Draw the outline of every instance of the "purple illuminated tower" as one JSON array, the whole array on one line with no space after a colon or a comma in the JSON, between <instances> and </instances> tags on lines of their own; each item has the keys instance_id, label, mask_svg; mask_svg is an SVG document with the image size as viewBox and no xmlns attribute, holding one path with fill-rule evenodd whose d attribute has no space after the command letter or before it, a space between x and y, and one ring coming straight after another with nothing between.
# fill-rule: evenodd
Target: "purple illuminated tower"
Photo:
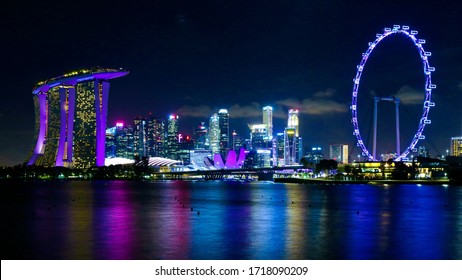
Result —
<instances>
[{"instance_id":1,"label":"purple illuminated tower","mask_svg":"<svg viewBox=\"0 0 462 280\"><path fill-rule=\"evenodd\" d=\"M103 166L105 159L105 136L109 89L109 80L127 75L128 71L120 69L103 69L99 68L89 70L85 69L66 74L62 76L50 79L39 83L33 90L36 115L36 129L35 133L37 141L28 165L53 166L62 166L78 168L87 168L93 166Z\"/></svg>"}]
</instances>

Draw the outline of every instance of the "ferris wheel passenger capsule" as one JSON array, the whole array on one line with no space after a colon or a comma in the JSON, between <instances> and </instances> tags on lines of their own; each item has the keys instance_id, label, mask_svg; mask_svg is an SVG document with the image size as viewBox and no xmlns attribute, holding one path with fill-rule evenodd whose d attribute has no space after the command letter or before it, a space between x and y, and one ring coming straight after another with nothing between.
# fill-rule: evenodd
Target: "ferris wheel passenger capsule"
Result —
<instances>
[{"instance_id":1,"label":"ferris wheel passenger capsule","mask_svg":"<svg viewBox=\"0 0 462 280\"><path fill-rule=\"evenodd\" d=\"M424 103L424 107L435 107L435 103L433 102L427 101Z\"/></svg>"}]
</instances>

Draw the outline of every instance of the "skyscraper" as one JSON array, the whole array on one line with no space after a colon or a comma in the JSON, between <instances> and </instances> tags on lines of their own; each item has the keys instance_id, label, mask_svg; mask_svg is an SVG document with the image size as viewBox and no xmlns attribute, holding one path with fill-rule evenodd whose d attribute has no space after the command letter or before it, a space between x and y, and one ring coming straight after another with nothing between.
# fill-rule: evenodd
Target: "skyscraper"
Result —
<instances>
[{"instance_id":1,"label":"skyscraper","mask_svg":"<svg viewBox=\"0 0 462 280\"><path fill-rule=\"evenodd\" d=\"M298 117L299 111L296 109L289 109L288 114L288 128L294 128L295 130L295 137L298 137L299 135L299 115Z\"/></svg>"},{"instance_id":2,"label":"skyscraper","mask_svg":"<svg viewBox=\"0 0 462 280\"><path fill-rule=\"evenodd\" d=\"M311 150L306 153L305 158L308 163L308 164L313 165L318 164L324 157L321 147L312 147Z\"/></svg>"},{"instance_id":3,"label":"skyscraper","mask_svg":"<svg viewBox=\"0 0 462 280\"><path fill-rule=\"evenodd\" d=\"M223 158L225 158L229 150L229 114L227 110L228 109L220 109L218 113L219 119L220 139L220 152Z\"/></svg>"},{"instance_id":4,"label":"skyscraper","mask_svg":"<svg viewBox=\"0 0 462 280\"><path fill-rule=\"evenodd\" d=\"M208 134L210 149L213 155L214 154L220 153L220 134L219 117L217 113L214 113L211 117L209 123L209 132Z\"/></svg>"},{"instance_id":5,"label":"skyscraper","mask_svg":"<svg viewBox=\"0 0 462 280\"><path fill-rule=\"evenodd\" d=\"M348 156L348 145L342 144L336 144L334 145L330 145L330 159L332 159L338 162L339 163L348 164L349 159Z\"/></svg>"},{"instance_id":6,"label":"skyscraper","mask_svg":"<svg viewBox=\"0 0 462 280\"><path fill-rule=\"evenodd\" d=\"M116 126L106 129L106 140L105 157L107 158L111 158L115 157L116 153L116 144L115 140L116 132Z\"/></svg>"},{"instance_id":7,"label":"skyscraper","mask_svg":"<svg viewBox=\"0 0 462 280\"><path fill-rule=\"evenodd\" d=\"M163 150L163 146L165 138L165 119L159 119L151 115L147 119L146 129L147 149L147 156L152 157L160 157Z\"/></svg>"},{"instance_id":8,"label":"skyscraper","mask_svg":"<svg viewBox=\"0 0 462 280\"><path fill-rule=\"evenodd\" d=\"M453 137L451 138L450 153L451 156L462 156L462 136L458 136L460 137Z\"/></svg>"},{"instance_id":9,"label":"skyscraper","mask_svg":"<svg viewBox=\"0 0 462 280\"><path fill-rule=\"evenodd\" d=\"M267 126L264 124L253 124L255 125L250 125L251 134L250 132L251 148L252 150L263 149L271 147L267 140L268 140L267 135Z\"/></svg>"},{"instance_id":10,"label":"skyscraper","mask_svg":"<svg viewBox=\"0 0 462 280\"><path fill-rule=\"evenodd\" d=\"M207 137L208 129L204 122L202 122L196 127L195 132L195 149L206 149L206 145L208 149L208 144Z\"/></svg>"},{"instance_id":11,"label":"skyscraper","mask_svg":"<svg viewBox=\"0 0 462 280\"><path fill-rule=\"evenodd\" d=\"M176 115L170 115L168 121L167 135L166 144L165 151L166 149L166 157L172 159L176 160L178 159L178 155L177 155L179 148L179 140L178 136L179 136L178 130L179 126L179 117Z\"/></svg>"},{"instance_id":12,"label":"skyscraper","mask_svg":"<svg viewBox=\"0 0 462 280\"><path fill-rule=\"evenodd\" d=\"M276 146L272 149L275 151L276 163L277 166L284 166L285 164L285 159L284 161L285 153L285 133L277 133L275 137L274 143L273 146Z\"/></svg>"},{"instance_id":13,"label":"skyscraper","mask_svg":"<svg viewBox=\"0 0 462 280\"><path fill-rule=\"evenodd\" d=\"M299 163L303 155L302 139L303 138L299 136L299 111L296 109L289 109L288 116L288 127L286 128L294 129L294 135L293 144L291 143L289 144L294 146L290 148L291 155L290 160L294 163ZM288 138L291 142L291 131L289 131Z\"/></svg>"},{"instance_id":14,"label":"skyscraper","mask_svg":"<svg viewBox=\"0 0 462 280\"><path fill-rule=\"evenodd\" d=\"M267 136L269 141L272 139L273 135L273 108L270 106L267 106L263 107L263 124L266 125Z\"/></svg>"},{"instance_id":15,"label":"skyscraper","mask_svg":"<svg viewBox=\"0 0 462 280\"><path fill-rule=\"evenodd\" d=\"M233 131L232 136L232 149L236 151L240 150L240 148L244 148L244 144L243 140L240 136L236 131Z\"/></svg>"},{"instance_id":16,"label":"skyscraper","mask_svg":"<svg viewBox=\"0 0 462 280\"><path fill-rule=\"evenodd\" d=\"M127 148L127 141L128 141L127 137L126 128L124 128L124 124L121 122L117 122L115 128L116 126L115 137L115 157L126 158L133 159L128 155Z\"/></svg>"},{"instance_id":17,"label":"skyscraper","mask_svg":"<svg viewBox=\"0 0 462 280\"><path fill-rule=\"evenodd\" d=\"M28 165L54 166L65 166L79 168L87 168L93 166L104 166L105 156L106 123L109 89L109 80L127 75L129 73L125 70L105 69L98 68L89 70L85 69L69 73L38 83L32 92L34 97L36 123L35 136L37 141Z\"/></svg>"},{"instance_id":18,"label":"skyscraper","mask_svg":"<svg viewBox=\"0 0 462 280\"><path fill-rule=\"evenodd\" d=\"M297 147L296 145L297 137L295 136L296 130L296 129L292 127L289 127L285 129L284 134L284 165L292 165L296 164Z\"/></svg>"},{"instance_id":19,"label":"skyscraper","mask_svg":"<svg viewBox=\"0 0 462 280\"><path fill-rule=\"evenodd\" d=\"M148 156L147 155L147 148L146 129L147 131L146 124L146 119L139 117L138 117L134 119L134 140L135 156L144 157Z\"/></svg>"}]
</instances>

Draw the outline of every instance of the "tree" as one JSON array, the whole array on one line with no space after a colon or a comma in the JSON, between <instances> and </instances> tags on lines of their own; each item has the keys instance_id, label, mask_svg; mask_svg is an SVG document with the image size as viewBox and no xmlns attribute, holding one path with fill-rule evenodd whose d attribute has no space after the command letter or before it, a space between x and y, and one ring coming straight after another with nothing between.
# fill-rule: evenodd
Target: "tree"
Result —
<instances>
[{"instance_id":1,"label":"tree","mask_svg":"<svg viewBox=\"0 0 462 280\"><path fill-rule=\"evenodd\" d=\"M335 160L329 159L330 160L323 159L317 164L316 165L316 172L319 173L322 171L326 171L326 173L330 173L327 171L336 170L338 166L338 164Z\"/></svg>"}]
</instances>

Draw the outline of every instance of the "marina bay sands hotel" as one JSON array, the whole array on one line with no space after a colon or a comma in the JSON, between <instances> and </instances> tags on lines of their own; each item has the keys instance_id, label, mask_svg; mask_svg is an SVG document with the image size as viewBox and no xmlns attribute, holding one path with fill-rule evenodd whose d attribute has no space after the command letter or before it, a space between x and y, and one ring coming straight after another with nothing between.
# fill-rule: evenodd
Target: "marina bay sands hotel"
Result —
<instances>
[{"instance_id":1,"label":"marina bay sands hotel","mask_svg":"<svg viewBox=\"0 0 462 280\"><path fill-rule=\"evenodd\" d=\"M104 166L105 158L105 139L109 89L110 85L109 80L127 75L128 71L121 69L106 69L99 68L90 70L86 69L73 72L38 83L32 92L35 106L35 136L37 141L27 165L52 166L60 166L78 168L86 168L94 166Z\"/></svg>"}]
</instances>

